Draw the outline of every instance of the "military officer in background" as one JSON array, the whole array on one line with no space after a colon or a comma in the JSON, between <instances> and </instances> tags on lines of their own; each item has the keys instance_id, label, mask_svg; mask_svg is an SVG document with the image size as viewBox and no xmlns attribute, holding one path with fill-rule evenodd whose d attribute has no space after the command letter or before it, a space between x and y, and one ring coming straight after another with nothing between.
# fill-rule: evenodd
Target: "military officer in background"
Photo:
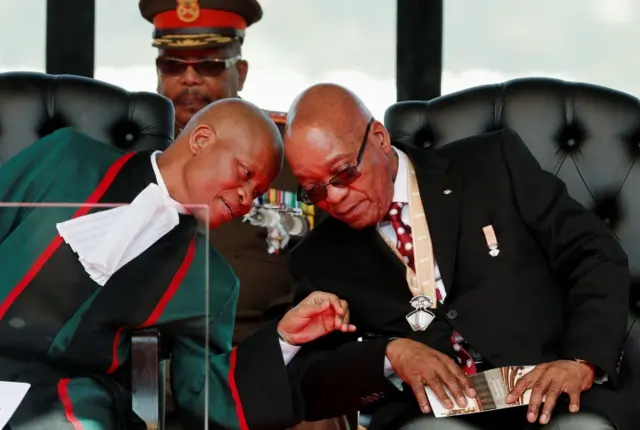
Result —
<instances>
[{"instance_id":1,"label":"military officer in background","mask_svg":"<svg viewBox=\"0 0 640 430\"><path fill-rule=\"evenodd\" d=\"M159 50L156 62L158 81L158 92L171 100L175 108L175 131L177 135L195 113L215 100L240 96L250 65L241 55L246 28L262 19L262 9L257 0L139 0L139 6L142 16L154 25L153 46ZM236 313L236 324L233 342L236 346L268 321L283 315L292 303L294 281L286 265L286 252L319 221L314 207L302 204L296 199L298 186L286 162L269 191L255 200L253 210L243 219L238 219L210 232L211 243L231 265L240 281L240 293ZM301 423L295 430L339 430L348 428L344 417L315 423ZM286 113L268 112L282 131L286 120ZM171 409L171 399L169 394L167 407Z\"/></svg>"}]
</instances>

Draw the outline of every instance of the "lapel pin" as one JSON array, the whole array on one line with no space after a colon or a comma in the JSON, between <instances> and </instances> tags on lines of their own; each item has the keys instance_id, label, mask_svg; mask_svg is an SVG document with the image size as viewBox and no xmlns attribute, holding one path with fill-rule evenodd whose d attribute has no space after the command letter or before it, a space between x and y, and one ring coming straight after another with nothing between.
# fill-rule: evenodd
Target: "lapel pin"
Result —
<instances>
[{"instance_id":1,"label":"lapel pin","mask_svg":"<svg viewBox=\"0 0 640 430\"><path fill-rule=\"evenodd\" d=\"M498 246L498 242L492 224L487 226L483 227L483 231L487 245L489 249L489 255L493 257L498 256L500 251Z\"/></svg>"},{"instance_id":2,"label":"lapel pin","mask_svg":"<svg viewBox=\"0 0 640 430\"><path fill-rule=\"evenodd\" d=\"M453 192L449 189L447 189L443 191L443 194L448 195L452 193Z\"/></svg>"}]
</instances>

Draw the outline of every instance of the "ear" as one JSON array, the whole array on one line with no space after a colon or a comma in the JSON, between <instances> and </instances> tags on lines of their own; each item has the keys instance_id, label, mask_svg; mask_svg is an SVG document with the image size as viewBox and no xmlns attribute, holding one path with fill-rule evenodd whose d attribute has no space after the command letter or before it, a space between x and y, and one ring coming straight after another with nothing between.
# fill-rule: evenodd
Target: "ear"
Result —
<instances>
[{"instance_id":1,"label":"ear","mask_svg":"<svg viewBox=\"0 0 640 430\"><path fill-rule=\"evenodd\" d=\"M198 124L191 133L189 142L189 146L190 150L193 155L197 155L201 153L204 149L214 143L215 143L216 137L214 130L208 125L204 124Z\"/></svg>"},{"instance_id":2,"label":"ear","mask_svg":"<svg viewBox=\"0 0 640 430\"><path fill-rule=\"evenodd\" d=\"M375 120L371 127L371 143L381 148L385 154L390 154L392 151L392 147L389 134L384 125L380 121Z\"/></svg>"},{"instance_id":3,"label":"ear","mask_svg":"<svg viewBox=\"0 0 640 430\"><path fill-rule=\"evenodd\" d=\"M164 85L163 81L162 76L159 70L157 70L157 93L161 95L164 95Z\"/></svg>"},{"instance_id":4,"label":"ear","mask_svg":"<svg viewBox=\"0 0 640 430\"><path fill-rule=\"evenodd\" d=\"M240 60L236 65L237 70L238 74L238 83L239 81L238 91L242 91L247 77L248 71L249 66L247 61L245 60Z\"/></svg>"}]
</instances>

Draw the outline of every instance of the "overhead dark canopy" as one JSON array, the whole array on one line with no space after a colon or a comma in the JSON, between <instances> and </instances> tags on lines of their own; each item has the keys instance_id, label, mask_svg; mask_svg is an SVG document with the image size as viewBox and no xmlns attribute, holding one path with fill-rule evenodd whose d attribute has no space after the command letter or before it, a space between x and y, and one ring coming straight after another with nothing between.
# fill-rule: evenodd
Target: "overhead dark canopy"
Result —
<instances>
[{"instance_id":1,"label":"overhead dark canopy","mask_svg":"<svg viewBox=\"0 0 640 430\"><path fill-rule=\"evenodd\" d=\"M50 74L70 74L90 77L94 77L95 51L95 0L47 0L46 11L47 28L46 35L46 72Z\"/></svg>"}]
</instances>

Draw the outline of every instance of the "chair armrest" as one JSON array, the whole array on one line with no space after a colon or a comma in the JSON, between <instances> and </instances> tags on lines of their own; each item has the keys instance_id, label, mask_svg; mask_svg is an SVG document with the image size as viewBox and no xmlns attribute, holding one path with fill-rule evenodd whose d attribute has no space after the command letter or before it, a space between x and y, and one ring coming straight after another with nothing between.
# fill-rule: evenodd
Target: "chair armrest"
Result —
<instances>
[{"instance_id":1,"label":"chair armrest","mask_svg":"<svg viewBox=\"0 0 640 430\"><path fill-rule=\"evenodd\" d=\"M159 331L154 329L144 329L132 333L131 340L131 363L132 410L139 418L146 423L148 430L164 430L165 408L165 374L166 360L162 360L162 355Z\"/></svg>"}]
</instances>

